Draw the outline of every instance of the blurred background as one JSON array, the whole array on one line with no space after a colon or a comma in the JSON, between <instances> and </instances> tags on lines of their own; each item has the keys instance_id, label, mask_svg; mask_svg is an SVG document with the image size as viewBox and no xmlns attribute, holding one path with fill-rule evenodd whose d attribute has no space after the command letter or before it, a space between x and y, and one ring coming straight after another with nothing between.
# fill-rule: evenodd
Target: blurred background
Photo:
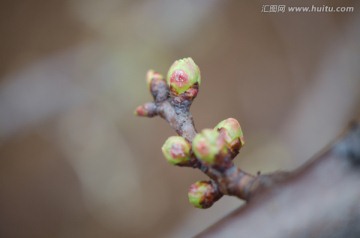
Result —
<instances>
[{"instance_id":1,"label":"blurred background","mask_svg":"<svg viewBox=\"0 0 360 238\"><path fill-rule=\"evenodd\" d=\"M213 0L185 1L53 0L2 0L0 10L0 237L191 237L243 204L239 199L225 197L208 210L195 209L187 202L187 191L190 184L200 179L207 179L199 171L171 166L163 158L160 148L167 137L175 134L161 118L136 118L133 113L135 107L151 99L145 81L146 70L153 69L165 74L174 60L191 56L202 70L202 83L199 94L191 108L197 129L210 128L225 118L232 117L239 119L245 134L246 144L235 162L245 170L251 173L293 169L302 164L340 133L350 120L360 114L360 1L228 1ZM354 13L261 13L264 4L285 4L289 6L353 6Z\"/></svg>"}]
</instances>

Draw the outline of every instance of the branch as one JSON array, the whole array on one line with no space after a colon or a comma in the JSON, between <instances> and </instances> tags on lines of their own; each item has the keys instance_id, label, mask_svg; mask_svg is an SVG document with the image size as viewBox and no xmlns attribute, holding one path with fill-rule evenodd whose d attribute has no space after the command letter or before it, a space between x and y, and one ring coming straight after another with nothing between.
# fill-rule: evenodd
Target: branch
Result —
<instances>
[{"instance_id":1,"label":"branch","mask_svg":"<svg viewBox=\"0 0 360 238\"><path fill-rule=\"evenodd\" d=\"M200 70L191 58L177 61L171 66L166 80L159 74L152 71L148 71L147 78L150 91L154 98L153 102L146 103L136 109L136 115L141 116L152 117L158 115L166 120L179 136L173 136L167 139L162 148L165 158L172 164L179 166L199 169L209 177L211 181L199 181L191 185L189 192L189 201L195 206L201 208L207 208L224 195L235 196L249 202L211 227L201 233L197 237L237 237L240 233L242 237L261 237L270 238L293 237L360 237L360 123L353 123L348 132L316 157L300 168L292 172L278 172L262 175L252 175L236 167L233 161L244 143L243 133L237 120L230 118L221 122L213 129L206 129L197 134L190 111L190 106L198 93L200 84Z\"/></svg>"},{"instance_id":2,"label":"branch","mask_svg":"<svg viewBox=\"0 0 360 238\"><path fill-rule=\"evenodd\" d=\"M352 124L346 133L320 154L299 169L294 171L285 179L272 185L270 189L265 189L258 191L257 195L252 201L221 220L196 237L237 237L237 233L244 237L280 238L285 237L329 237L333 238L348 237L360 237L360 205L359 201L360 195L360 122Z\"/></svg>"},{"instance_id":3,"label":"branch","mask_svg":"<svg viewBox=\"0 0 360 238\"><path fill-rule=\"evenodd\" d=\"M198 181L191 186L188 194L190 202L195 206L201 208L207 208L224 195L235 196L246 201L250 200L256 192L262 188L270 186L275 182L283 180L287 177L287 173L281 172L265 175L252 175L238 168L234 165L233 160L239 152L244 143L244 138L240 125L236 119L230 118L222 121L213 129L204 129L201 133L197 133L190 110L190 106L197 95L199 91L200 81L200 71L198 67L191 58L175 61L170 68L167 77L166 81L162 75L151 70L147 74L147 81L149 89L155 101L146 103L136 109L135 114L139 116L150 117L159 116L166 120L179 136L169 137L162 148L164 155L169 162L178 166L195 168L200 170L210 178L210 181Z\"/></svg>"}]
</instances>

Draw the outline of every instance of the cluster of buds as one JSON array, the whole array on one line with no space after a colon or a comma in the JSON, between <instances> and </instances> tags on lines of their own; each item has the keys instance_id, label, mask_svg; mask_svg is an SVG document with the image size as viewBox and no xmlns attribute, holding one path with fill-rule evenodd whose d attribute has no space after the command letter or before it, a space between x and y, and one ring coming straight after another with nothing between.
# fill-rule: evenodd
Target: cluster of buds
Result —
<instances>
[{"instance_id":1,"label":"cluster of buds","mask_svg":"<svg viewBox=\"0 0 360 238\"><path fill-rule=\"evenodd\" d=\"M175 165L184 166L193 166L194 161L199 161L201 165L201 170L212 171L217 171L221 172L232 166L231 160L234 156L244 144L244 140L242 130L239 123L234 118L229 118L222 121L213 129L205 129L203 130L195 136L191 144L182 137L180 136L173 136L167 139L162 148L163 153L168 162ZM201 181L195 183L190 187L188 195L190 203L196 207L201 208L207 208L220 198L222 194L217 184L212 181L208 182ZM195 160L191 160L192 156Z\"/></svg>"},{"instance_id":2,"label":"cluster of buds","mask_svg":"<svg viewBox=\"0 0 360 238\"><path fill-rule=\"evenodd\" d=\"M180 136L170 136L165 142L162 148L163 153L168 162L175 165L185 165L192 161L190 159L193 155L204 164L210 166L222 164L224 158L231 154L237 154L239 150L244 144L244 137L239 122L233 118L229 118L222 121L213 129L205 129L196 135L191 144L182 137ZM232 158L235 156L229 156Z\"/></svg>"},{"instance_id":3,"label":"cluster of buds","mask_svg":"<svg viewBox=\"0 0 360 238\"><path fill-rule=\"evenodd\" d=\"M199 68L191 58L184 58L174 62L168 72L166 79L160 74L150 70L147 72L146 80L154 101L146 103L136 109L135 114L139 116L152 117L158 115L167 120L170 125L178 134L178 136L172 136L167 139L162 147L162 151L166 159L170 164L180 166L185 166L199 169L210 177L211 181L199 181L191 185L188 195L190 203L196 207L201 208L208 208L224 194L237 196L244 199L244 197L241 192L234 192L227 188L234 186L233 181L241 183L241 179L245 176L243 172L239 173L232 160L238 153L240 149L244 144L244 139L242 130L239 123L236 119L230 118L222 121L212 129L205 129L198 133L196 132L190 112L190 105L199 92L199 87L201 80L200 72ZM246 174L247 178L242 180L249 181L252 177Z\"/></svg>"}]
</instances>

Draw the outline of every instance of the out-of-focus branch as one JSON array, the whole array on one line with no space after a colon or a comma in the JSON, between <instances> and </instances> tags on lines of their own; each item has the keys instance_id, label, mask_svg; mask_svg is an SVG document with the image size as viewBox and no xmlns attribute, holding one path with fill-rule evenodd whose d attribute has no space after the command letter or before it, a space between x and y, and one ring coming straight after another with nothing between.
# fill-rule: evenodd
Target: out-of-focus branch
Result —
<instances>
[{"instance_id":1,"label":"out-of-focus branch","mask_svg":"<svg viewBox=\"0 0 360 238\"><path fill-rule=\"evenodd\" d=\"M252 201L221 220L197 236L198 237L261 237L265 238L300 237L329 237L333 238L348 237L360 237L360 205L359 201L360 195L360 122L351 124L346 133L316 157L281 181L273 183L270 188L259 191Z\"/></svg>"}]
</instances>

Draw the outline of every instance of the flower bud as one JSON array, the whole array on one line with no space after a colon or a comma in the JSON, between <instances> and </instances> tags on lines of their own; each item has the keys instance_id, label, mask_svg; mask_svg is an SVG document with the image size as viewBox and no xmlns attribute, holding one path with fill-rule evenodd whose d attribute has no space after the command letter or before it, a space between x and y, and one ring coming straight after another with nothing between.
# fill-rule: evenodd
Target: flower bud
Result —
<instances>
[{"instance_id":1,"label":"flower bud","mask_svg":"<svg viewBox=\"0 0 360 238\"><path fill-rule=\"evenodd\" d=\"M244 136L243 132L239 123L236 119L232 118L228 118L220 122L215 128L215 129L219 130L221 135L232 150L239 151L239 150L245 143Z\"/></svg>"},{"instance_id":2,"label":"flower bud","mask_svg":"<svg viewBox=\"0 0 360 238\"><path fill-rule=\"evenodd\" d=\"M220 122L215 128L215 129L219 130L221 135L232 150L233 149L239 150L244 144L245 143L243 133L241 127L239 123L236 119L232 118L228 118ZM224 128L223 129L223 130L220 129Z\"/></svg>"},{"instance_id":3,"label":"flower bud","mask_svg":"<svg viewBox=\"0 0 360 238\"><path fill-rule=\"evenodd\" d=\"M188 192L188 198L190 203L194 206L198 208L208 208L212 206L214 202L216 202L221 196L221 195L218 190L214 188L213 184L209 181L197 181L197 182L191 185Z\"/></svg>"},{"instance_id":4,"label":"flower bud","mask_svg":"<svg viewBox=\"0 0 360 238\"><path fill-rule=\"evenodd\" d=\"M170 68L167 75L167 82L172 93L176 96L185 92L192 87L200 85L201 78L200 73L199 67L195 63L192 58L186 58L175 61ZM193 94L194 92L190 93Z\"/></svg>"},{"instance_id":5,"label":"flower bud","mask_svg":"<svg viewBox=\"0 0 360 238\"><path fill-rule=\"evenodd\" d=\"M153 116L157 115L156 109L156 105L154 103L150 102L137 107L134 113L136 116L149 117L153 117Z\"/></svg>"},{"instance_id":6,"label":"flower bud","mask_svg":"<svg viewBox=\"0 0 360 238\"><path fill-rule=\"evenodd\" d=\"M148 70L147 74L146 75L146 80L148 88L152 87L151 86L152 81L155 80L162 80L164 79L162 75L158 73L153 70Z\"/></svg>"},{"instance_id":7,"label":"flower bud","mask_svg":"<svg viewBox=\"0 0 360 238\"><path fill-rule=\"evenodd\" d=\"M198 159L208 164L214 164L216 160L216 156L222 152L226 149L224 142L224 140L221 140L219 132L215 130L209 129L204 129L201 133L197 134L193 140L192 146L194 152Z\"/></svg>"},{"instance_id":8,"label":"flower bud","mask_svg":"<svg viewBox=\"0 0 360 238\"><path fill-rule=\"evenodd\" d=\"M168 96L169 91L166 82L161 74L158 73L153 71L154 70L149 70L147 73L146 78L147 84L150 91L155 101L164 101Z\"/></svg>"},{"instance_id":9,"label":"flower bud","mask_svg":"<svg viewBox=\"0 0 360 238\"><path fill-rule=\"evenodd\" d=\"M162 147L162 150L163 154L169 163L176 165L182 165L187 164L190 160L190 151L191 147L190 145L183 137L179 136L172 136L167 139Z\"/></svg>"}]
</instances>

